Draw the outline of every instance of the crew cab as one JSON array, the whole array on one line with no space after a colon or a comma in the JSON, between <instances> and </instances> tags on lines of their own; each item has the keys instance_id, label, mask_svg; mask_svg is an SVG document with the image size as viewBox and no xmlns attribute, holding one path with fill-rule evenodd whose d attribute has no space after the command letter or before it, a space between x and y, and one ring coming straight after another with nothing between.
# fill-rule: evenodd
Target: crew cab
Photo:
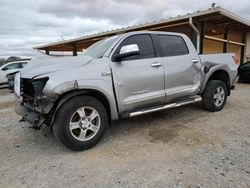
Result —
<instances>
[{"instance_id":1,"label":"crew cab","mask_svg":"<svg viewBox=\"0 0 250 188\"><path fill-rule=\"evenodd\" d=\"M109 124L114 120L133 117L152 112L176 107L201 101L205 109L213 112L220 111L224 106L229 95L237 80L237 67L234 54L221 54L199 55L189 38L185 34L166 32L156 32L143 31L122 34L103 39L89 47L84 53L74 57L51 58L32 60L15 78L15 94L20 97L20 103L16 111L26 121L38 129L43 125L50 126L59 140L66 146L74 150L83 150L93 147L103 136Z\"/></svg>"}]
</instances>

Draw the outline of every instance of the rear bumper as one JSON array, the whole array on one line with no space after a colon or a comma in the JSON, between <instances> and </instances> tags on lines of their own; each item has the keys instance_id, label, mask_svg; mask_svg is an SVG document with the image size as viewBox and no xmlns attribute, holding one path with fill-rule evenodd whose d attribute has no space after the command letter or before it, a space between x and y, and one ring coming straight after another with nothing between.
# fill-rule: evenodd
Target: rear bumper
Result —
<instances>
[{"instance_id":1,"label":"rear bumper","mask_svg":"<svg viewBox=\"0 0 250 188\"><path fill-rule=\"evenodd\" d=\"M40 128L42 124L43 124L45 120L41 115L42 114L40 114L34 110L24 106L20 104L16 107L16 113L18 114L23 118L21 119L29 123L34 127L36 128Z\"/></svg>"}]
</instances>

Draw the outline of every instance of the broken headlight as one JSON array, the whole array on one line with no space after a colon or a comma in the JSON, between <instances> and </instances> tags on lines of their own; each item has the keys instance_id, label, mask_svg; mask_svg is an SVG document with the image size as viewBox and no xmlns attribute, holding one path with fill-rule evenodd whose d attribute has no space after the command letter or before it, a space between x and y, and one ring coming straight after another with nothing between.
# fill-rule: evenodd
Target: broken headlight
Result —
<instances>
[{"instance_id":1,"label":"broken headlight","mask_svg":"<svg viewBox=\"0 0 250 188\"><path fill-rule=\"evenodd\" d=\"M45 78L35 79L31 82L33 87L31 88L33 88L33 92L35 97L39 97L43 96L43 90L46 84L49 79L48 77Z\"/></svg>"}]
</instances>

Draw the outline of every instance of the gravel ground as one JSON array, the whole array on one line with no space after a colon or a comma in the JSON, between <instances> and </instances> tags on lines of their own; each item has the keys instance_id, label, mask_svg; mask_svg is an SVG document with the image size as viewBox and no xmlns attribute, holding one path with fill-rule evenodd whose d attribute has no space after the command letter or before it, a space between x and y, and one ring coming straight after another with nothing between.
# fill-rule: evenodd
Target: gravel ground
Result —
<instances>
[{"instance_id":1,"label":"gravel ground","mask_svg":"<svg viewBox=\"0 0 250 188\"><path fill-rule=\"evenodd\" d=\"M56 141L55 137L45 127L42 132L28 128L28 124L18 122L19 118L14 111L14 97L6 89L0 90L0 152L0 187L109 187L228 187L250 187L250 85L238 84L236 89L228 99L227 105L221 112L213 113L204 111L200 103L195 104L120 121L115 122L98 145L92 149L82 152L74 152L67 149Z\"/></svg>"}]
</instances>

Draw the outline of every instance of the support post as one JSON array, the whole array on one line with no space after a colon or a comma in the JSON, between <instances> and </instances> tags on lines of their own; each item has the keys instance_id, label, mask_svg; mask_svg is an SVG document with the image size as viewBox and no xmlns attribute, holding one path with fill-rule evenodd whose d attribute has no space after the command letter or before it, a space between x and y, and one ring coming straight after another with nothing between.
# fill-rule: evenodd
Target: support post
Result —
<instances>
[{"instance_id":1,"label":"support post","mask_svg":"<svg viewBox=\"0 0 250 188\"><path fill-rule=\"evenodd\" d=\"M45 51L46 55L49 55L49 50L47 48Z\"/></svg>"},{"instance_id":2,"label":"support post","mask_svg":"<svg viewBox=\"0 0 250 188\"><path fill-rule=\"evenodd\" d=\"M241 66L244 62L244 55L245 47L243 44L241 47L241 53L240 64ZM246 39L245 41L246 37L246 33L244 32L242 35L242 43L245 43Z\"/></svg>"},{"instance_id":3,"label":"support post","mask_svg":"<svg viewBox=\"0 0 250 188\"><path fill-rule=\"evenodd\" d=\"M203 51L204 39L204 28L205 24L203 20L200 24L200 46L199 44L200 49L199 51L201 55L202 53L203 55Z\"/></svg>"},{"instance_id":4,"label":"support post","mask_svg":"<svg viewBox=\"0 0 250 188\"><path fill-rule=\"evenodd\" d=\"M223 53L227 53L228 52L228 37L229 29L227 28L224 34L224 39L227 40L227 42L224 42L223 45Z\"/></svg>"},{"instance_id":5,"label":"support post","mask_svg":"<svg viewBox=\"0 0 250 188\"><path fill-rule=\"evenodd\" d=\"M196 44L197 52L200 53L199 48L200 50L199 44L200 46L200 32L199 31L193 23L193 21L192 17L189 17L189 24L193 30L195 33L196 31L197 38L196 36L197 40L197 44L196 42L197 46Z\"/></svg>"},{"instance_id":6,"label":"support post","mask_svg":"<svg viewBox=\"0 0 250 188\"><path fill-rule=\"evenodd\" d=\"M73 44L73 56L77 56L77 49L75 44Z\"/></svg>"},{"instance_id":7,"label":"support post","mask_svg":"<svg viewBox=\"0 0 250 188\"><path fill-rule=\"evenodd\" d=\"M191 40L196 49L197 49L197 36L196 31L195 33L193 29L191 29Z\"/></svg>"}]
</instances>

